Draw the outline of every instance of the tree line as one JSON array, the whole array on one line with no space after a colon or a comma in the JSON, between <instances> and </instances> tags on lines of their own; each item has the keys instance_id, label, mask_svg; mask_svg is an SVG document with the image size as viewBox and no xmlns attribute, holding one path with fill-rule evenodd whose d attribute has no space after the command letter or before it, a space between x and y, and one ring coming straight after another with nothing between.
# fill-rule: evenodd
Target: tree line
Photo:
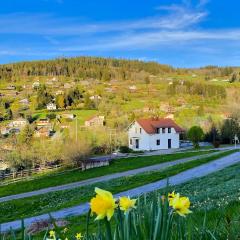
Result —
<instances>
[{"instance_id":1,"label":"tree line","mask_svg":"<svg viewBox=\"0 0 240 240\"><path fill-rule=\"evenodd\" d=\"M167 89L167 93L170 95L175 95L180 93L184 94L197 95L204 97L214 97L222 99L225 99L227 95L226 90L223 86L215 85L209 83L201 82L197 82L182 80L176 80L169 84L169 85Z\"/></svg>"}]
</instances>

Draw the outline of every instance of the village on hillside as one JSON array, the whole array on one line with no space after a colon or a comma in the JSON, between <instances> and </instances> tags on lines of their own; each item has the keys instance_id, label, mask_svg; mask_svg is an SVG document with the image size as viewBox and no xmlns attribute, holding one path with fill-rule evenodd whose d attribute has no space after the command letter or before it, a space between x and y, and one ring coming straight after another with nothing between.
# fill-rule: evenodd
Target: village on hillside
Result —
<instances>
[{"instance_id":1,"label":"village on hillside","mask_svg":"<svg viewBox=\"0 0 240 240\"><path fill-rule=\"evenodd\" d=\"M205 135L202 141L233 144L235 135L238 142L239 132L238 127L231 135L227 135L231 129L224 129L224 123L226 128L229 121L235 123L238 117L237 90L238 83L235 78L235 68L210 68L191 70L176 70L168 66L163 66L159 73L148 72L148 64L141 63L146 69L139 72L133 69L124 69L124 64L119 59L119 64L123 64L122 68L110 71L103 76L91 78L80 78L61 75L52 76L54 72L50 72L45 76L25 76L13 72L14 76L5 75L3 67L2 72L2 79L0 87L0 114L1 170L19 169L45 165L60 161L68 165L70 159L66 160L64 151L53 147L67 145L73 141L77 146L81 145L82 155L88 158L110 154L120 150L131 151L139 151L178 148L185 146L188 140L187 133L192 126L199 126L203 131ZM42 145L49 145L49 153L41 154ZM155 131L160 131L163 136L159 138L154 136ZM140 125L143 132L139 133L134 130ZM11 156L17 156L18 160L13 160ZM119 71L122 75L125 70L124 76L118 77ZM94 62L91 69L97 68ZM48 154L48 159L44 158L45 154ZM87 59L82 59L84 65ZM155 122L150 119L160 119ZM51 146L57 151L51 151ZM35 158L34 163L29 159ZM144 122L140 119L149 119ZM82 73L88 76L88 72Z\"/></svg>"}]
</instances>

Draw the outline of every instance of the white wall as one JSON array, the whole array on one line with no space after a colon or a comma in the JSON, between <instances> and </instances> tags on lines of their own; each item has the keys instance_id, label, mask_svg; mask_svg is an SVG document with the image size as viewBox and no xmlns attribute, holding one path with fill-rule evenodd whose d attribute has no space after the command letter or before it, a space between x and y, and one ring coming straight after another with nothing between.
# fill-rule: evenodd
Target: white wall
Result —
<instances>
[{"instance_id":1,"label":"white wall","mask_svg":"<svg viewBox=\"0 0 240 240\"><path fill-rule=\"evenodd\" d=\"M129 128L128 134L129 138L129 148L133 149L134 150L150 150L150 135L146 133L142 127L136 122ZM133 139L133 143L134 143L134 139L138 138L139 140L139 149L135 149L133 145L130 144L130 140L131 138ZM142 129L140 134L140 128Z\"/></svg>"},{"instance_id":2,"label":"white wall","mask_svg":"<svg viewBox=\"0 0 240 240\"><path fill-rule=\"evenodd\" d=\"M129 148L133 149L134 150L144 150L148 151L151 150L155 150L168 149L168 139L171 139L171 148L175 149L180 147L179 134L180 133L176 133L175 129L171 127L171 133L168 133L168 128L165 128L165 133L162 133L162 129L160 129L160 133L158 134L149 134L144 131L140 125L136 122L135 123L131 125L128 131L129 143ZM139 139L139 147L138 149L134 148L134 142L136 138ZM160 139L160 145L157 145L157 140ZM132 139L132 146L130 143L130 139ZM142 129L140 134L140 128Z\"/></svg>"}]
</instances>

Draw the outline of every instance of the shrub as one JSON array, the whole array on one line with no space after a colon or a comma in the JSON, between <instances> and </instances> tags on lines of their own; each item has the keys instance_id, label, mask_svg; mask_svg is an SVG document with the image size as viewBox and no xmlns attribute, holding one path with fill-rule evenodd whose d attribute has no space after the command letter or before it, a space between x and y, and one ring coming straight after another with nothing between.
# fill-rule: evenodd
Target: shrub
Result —
<instances>
[{"instance_id":1,"label":"shrub","mask_svg":"<svg viewBox=\"0 0 240 240\"><path fill-rule=\"evenodd\" d=\"M49 113L45 116L51 120L56 119L56 114L54 113Z\"/></svg>"},{"instance_id":2,"label":"shrub","mask_svg":"<svg viewBox=\"0 0 240 240\"><path fill-rule=\"evenodd\" d=\"M214 148L219 148L220 144L220 141L214 141L213 144Z\"/></svg>"},{"instance_id":3,"label":"shrub","mask_svg":"<svg viewBox=\"0 0 240 240\"><path fill-rule=\"evenodd\" d=\"M119 149L120 152L123 153L131 153L132 152L132 148L131 150L128 146L120 146Z\"/></svg>"},{"instance_id":4,"label":"shrub","mask_svg":"<svg viewBox=\"0 0 240 240\"><path fill-rule=\"evenodd\" d=\"M188 132L188 138L192 141L195 148L199 148L199 142L203 139L204 135L204 133L201 127L197 126L194 126L190 128Z\"/></svg>"}]
</instances>

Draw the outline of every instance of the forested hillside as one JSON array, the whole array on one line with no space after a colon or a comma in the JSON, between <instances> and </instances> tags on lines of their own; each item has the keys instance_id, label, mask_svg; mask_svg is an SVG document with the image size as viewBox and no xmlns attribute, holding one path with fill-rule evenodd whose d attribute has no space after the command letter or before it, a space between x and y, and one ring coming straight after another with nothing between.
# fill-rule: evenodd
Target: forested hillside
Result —
<instances>
[{"instance_id":1,"label":"forested hillside","mask_svg":"<svg viewBox=\"0 0 240 240\"><path fill-rule=\"evenodd\" d=\"M77 58L60 58L55 60L43 61L24 62L4 65L0 66L0 79L5 79L12 80L21 76L57 76L76 77L81 79L88 78L92 78L107 81L114 78L121 80L131 79L133 77L132 74L143 71L147 73L156 75L156 74L173 72L175 70L173 68L167 65L163 65L153 62L132 61L128 60L122 60L107 58L79 57Z\"/></svg>"}]
</instances>

